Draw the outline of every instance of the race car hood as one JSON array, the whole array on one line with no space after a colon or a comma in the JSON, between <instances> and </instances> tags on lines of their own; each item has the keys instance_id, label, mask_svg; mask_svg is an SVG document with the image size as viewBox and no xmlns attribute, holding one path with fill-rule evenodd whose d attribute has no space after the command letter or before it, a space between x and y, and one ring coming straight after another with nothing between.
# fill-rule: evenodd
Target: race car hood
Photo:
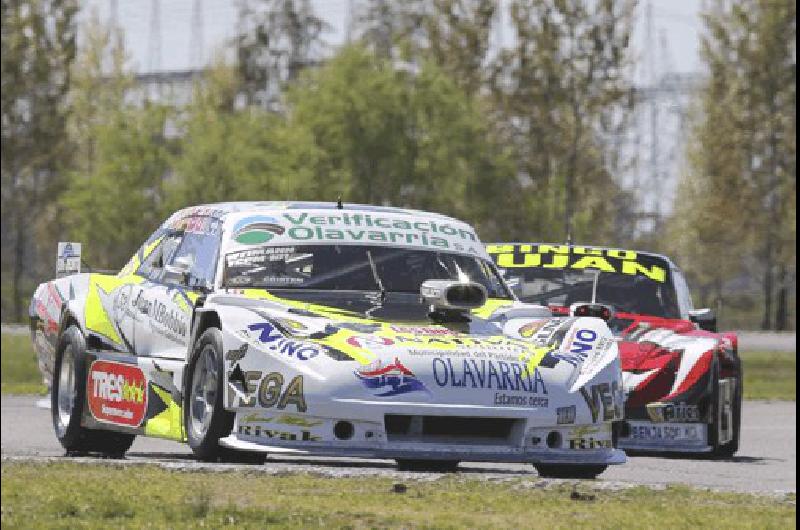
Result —
<instances>
[{"instance_id":1,"label":"race car hood","mask_svg":"<svg viewBox=\"0 0 800 530\"><path fill-rule=\"evenodd\" d=\"M553 318L545 308L507 300L492 300L472 313L466 322L432 323L423 305L413 299L364 302L363 296L348 300L346 294L338 293L339 300L326 305L276 296L265 291L249 290L210 297L207 303L218 306L226 337L226 365L234 374L241 374L241 384L236 386L242 400L250 399L247 378L250 372L262 374L264 355L302 373L311 381L324 381L325 391L339 400L390 399L419 403L439 402L463 406L546 407L549 400L575 401L575 394L602 373L609 381L620 379L617 346L603 320L592 318ZM314 390L307 384L306 395Z\"/></svg>"},{"instance_id":2,"label":"race car hood","mask_svg":"<svg viewBox=\"0 0 800 530\"><path fill-rule=\"evenodd\" d=\"M620 337L619 348L629 407L642 406L649 402L685 399L687 392L706 379L714 354L721 346L720 338L712 334L690 330L682 333L674 328L664 327L651 327L653 323L640 323L638 327Z\"/></svg>"}]
</instances>

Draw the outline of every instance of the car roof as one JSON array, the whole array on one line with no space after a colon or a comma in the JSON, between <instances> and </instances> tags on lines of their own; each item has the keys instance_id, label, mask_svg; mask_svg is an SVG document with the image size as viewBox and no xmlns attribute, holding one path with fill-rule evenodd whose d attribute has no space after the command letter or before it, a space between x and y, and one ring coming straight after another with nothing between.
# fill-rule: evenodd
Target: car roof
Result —
<instances>
[{"instance_id":1,"label":"car roof","mask_svg":"<svg viewBox=\"0 0 800 530\"><path fill-rule=\"evenodd\" d=\"M388 213L426 217L461 223L465 222L455 218L432 212L407 208L369 205L350 203L343 203L340 209L337 202L299 201L239 201L202 204L185 208L175 213L180 217L184 217L196 215L204 215L216 217L222 219L236 213L255 213L279 210L339 210Z\"/></svg>"},{"instance_id":2,"label":"car roof","mask_svg":"<svg viewBox=\"0 0 800 530\"><path fill-rule=\"evenodd\" d=\"M519 246L526 245L539 246L543 245L560 246L568 246L571 248L579 247L588 249L606 251L628 251L663 260L668 263L674 268L677 268L673 261L668 257L664 255L648 251L644 251L628 248L626 249L618 247L610 246L583 245L571 243L570 244L562 243L532 242L493 242L485 244L487 248L493 245L508 245Z\"/></svg>"}]
</instances>

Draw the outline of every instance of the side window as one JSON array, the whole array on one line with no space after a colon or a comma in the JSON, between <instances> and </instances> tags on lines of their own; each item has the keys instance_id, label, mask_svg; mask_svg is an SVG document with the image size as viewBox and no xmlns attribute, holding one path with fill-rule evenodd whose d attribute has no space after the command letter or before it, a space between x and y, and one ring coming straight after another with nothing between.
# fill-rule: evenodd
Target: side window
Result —
<instances>
[{"instance_id":1,"label":"side window","mask_svg":"<svg viewBox=\"0 0 800 530\"><path fill-rule=\"evenodd\" d=\"M181 241L183 233L177 233L166 234L163 238L157 245L144 259L137 271L138 274L152 280L158 280L166 263L170 263L173 256Z\"/></svg>"},{"instance_id":2,"label":"side window","mask_svg":"<svg viewBox=\"0 0 800 530\"><path fill-rule=\"evenodd\" d=\"M179 258L187 258L191 266L189 270L190 274L189 287L209 287L213 285L220 242L220 232L218 226L207 226L207 228L200 232L189 231L185 232L179 246L165 263L172 263ZM215 219L203 225L213 225L219 222Z\"/></svg>"},{"instance_id":3,"label":"side window","mask_svg":"<svg viewBox=\"0 0 800 530\"><path fill-rule=\"evenodd\" d=\"M681 271L675 268L672 271L673 280L677 294L679 308L681 314L681 318L688 318L688 312L694 309L688 285Z\"/></svg>"}]
</instances>

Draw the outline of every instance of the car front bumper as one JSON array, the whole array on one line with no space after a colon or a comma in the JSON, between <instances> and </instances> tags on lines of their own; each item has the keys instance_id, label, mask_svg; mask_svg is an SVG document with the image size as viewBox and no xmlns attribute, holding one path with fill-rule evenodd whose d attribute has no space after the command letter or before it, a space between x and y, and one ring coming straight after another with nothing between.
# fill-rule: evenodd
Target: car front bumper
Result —
<instances>
[{"instance_id":1,"label":"car front bumper","mask_svg":"<svg viewBox=\"0 0 800 530\"><path fill-rule=\"evenodd\" d=\"M456 415L424 416L418 409L407 415L388 414L374 420L338 418L257 412L237 414L232 434L219 442L224 446L236 450L282 454L389 459L448 460L501 462L524 462L538 464L606 465L625 463L625 453L613 446L612 423L577 425L543 425L525 418L499 418Z\"/></svg>"},{"instance_id":2,"label":"car front bumper","mask_svg":"<svg viewBox=\"0 0 800 530\"><path fill-rule=\"evenodd\" d=\"M425 444L423 448L418 444L393 444L366 446L318 443L306 443L301 446L298 442L272 442L268 444L250 441L234 434L220 440L220 445L235 450L278 454L286 456L326 456L381 459L404 459L469 461L546 464L585 465L613 465L626 463L626 456L623 450L615 449L599 449L583 451L568 450L512 449L489 448L472 446L459 446L444 444Z\"/></svg>"},{"instance_id":3,"label":"car front bumper","mask_svg":"<svg viewBox=\"0 0 800 530\"><path fill-rule=\"evenodd\" d=\"M703 453L713 450L708 441L708 425L704 423L669 423L653 422L642 420L629 420L626 436L620 436L618 440L619 447L627 451L660 452Z\"/></svg>"}]
</instances>

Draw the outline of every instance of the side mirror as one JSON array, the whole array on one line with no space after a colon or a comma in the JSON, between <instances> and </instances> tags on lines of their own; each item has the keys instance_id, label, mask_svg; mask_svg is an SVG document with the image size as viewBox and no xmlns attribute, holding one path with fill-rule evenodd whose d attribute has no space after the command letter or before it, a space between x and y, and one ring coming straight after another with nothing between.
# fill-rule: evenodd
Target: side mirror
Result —
<instances>
[{"instance_id":1,"label":"side mirror","mask_svg":"<svg viewBox=\"0 0 800 530\"><path fill-rule=\"evenodd\" d=\"M689 311L689 319L701 329L706 331L715 332L717 331L717 319L713 310L709 308L695 310Z\"/></svg>"},{"instance_id":2,"label":"side mirror","mask_svg":"<svg viewBox=\"0 0 800 530\"><path fill-rule=\"evenodd\" d=\"M176 283L184 285L188 282L189 273L193 264L190 256L182 256L177 258L170 264L165 266L163 278L166 283Z\"/></svg>"}]
</instances>

